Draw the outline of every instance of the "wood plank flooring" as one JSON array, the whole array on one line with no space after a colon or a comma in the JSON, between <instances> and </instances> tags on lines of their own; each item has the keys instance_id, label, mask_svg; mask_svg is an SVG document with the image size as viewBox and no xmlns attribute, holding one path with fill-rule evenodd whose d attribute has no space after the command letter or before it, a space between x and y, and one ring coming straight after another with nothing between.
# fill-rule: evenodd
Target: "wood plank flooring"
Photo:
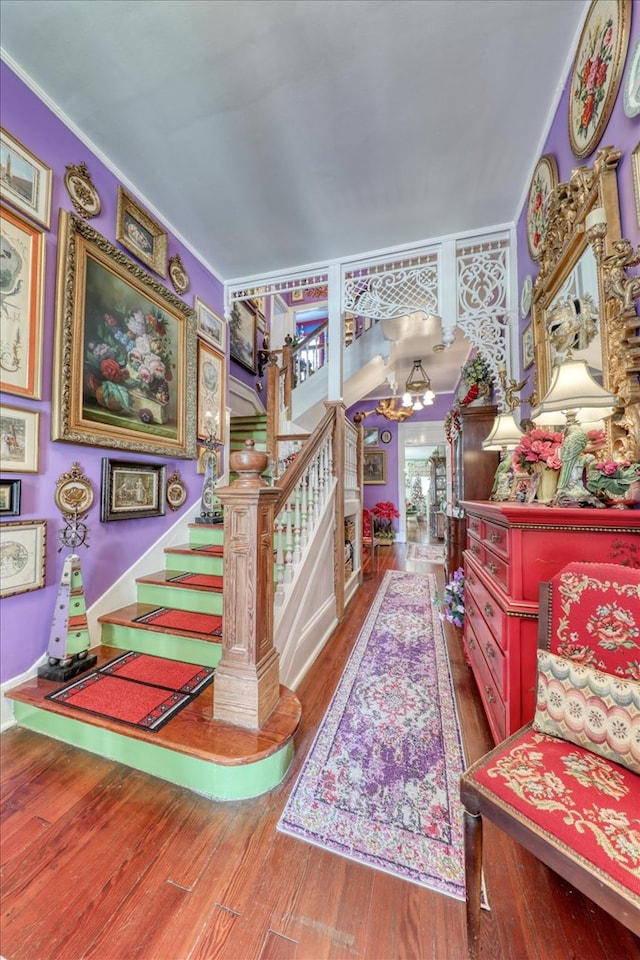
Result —
<instances>
[{"instance_id":1,"label":"wood plank flooring","mask_svg":"<svg viewBox=\"0 0 640 960\"><path fill-rule=\"evenodd\" d=\"M299 690L304 715L296 740L296 757L284 783L266 795L251 801L216 803L109 761L15 728L2 735L2 798L0 834L2 904L0 952L6 960L402 960L465 960L464 904L370 869L277 832L276 823L386 569L397 567L441 574L441 566L405 561L406 545L380 548L378 570L353 599L344 619ZM483 913L481 957L493 960L634 960L640 956L640 941L491 825L485 824L485 874L492 911ZM471 672L464 662L459 635L451 628L448 639L468 762L492 746Z\"/></svg>"}]
</instances>

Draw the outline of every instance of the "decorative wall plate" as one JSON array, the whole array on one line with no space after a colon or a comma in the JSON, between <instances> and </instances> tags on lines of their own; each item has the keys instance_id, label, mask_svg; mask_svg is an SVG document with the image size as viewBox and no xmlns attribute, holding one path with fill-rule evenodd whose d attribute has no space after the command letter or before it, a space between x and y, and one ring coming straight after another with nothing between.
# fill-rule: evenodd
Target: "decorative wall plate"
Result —
<instances>
[{"instance_id":1,"label":"decorative wall plate","mask_svg":"<svg viewBox=\"0 0 640 960\"><path fill-rule=\"evenodd\" d=\"M98 215L101 209L101 202L96 189L92 182L86 165L83 160L79 165L67 165L64 179L65 185L76 211L85 219L90 219Z\"/></svg>"},{"instance_id":2,"label":"decorative wall plate","mask_svg":"<svg viewBox=\"0 0 640 960\"><path fill-rule=\"evenodd\" d=\"M531 308L532 298L532 288L533 284L531 275L527 275L523 280L520 303L521 317L523 320L528 315Z\"/></svg>"},{"instance_id":3,"label":"decorative wall plate","mask_svg":"<svg viewBox=\"0 0 640 960\"><path fill-rule=\"evenodd\" d=\"M90 480L84 475L78 462L73 462L71 470L58 478L54 495L54 501L59 510L66 515L80 514L86 512L93 503L94 493Z\"/></svg>"},{"instance_id":4,"label":"decorative wall plate","mask_svg":"<svg viewBox=\"0 0 640 960\"><path fill-rule=\"evenodd\" d=\"M620 84L629 41L632 0L592 0L578 45L572 71L569 100L569 137L572 151L577 158L587 157L596 149L608 122L615 103Z\"/></svg>"},{"instance_id":5,"label":"decorative wall plate","mask_svg":"<svg viewBox=\"0 0 640 960\"><path fill-rule=\"evenodd\" d=\"M546 154L541 157L536 166L531 182L527 206L527 239L530 256L534 261L538 261L540 257L540 248L546 236L548 209L551 194L558 181L558 170L555 158L550 154Z\"/></svg>"},{"instance_id":6,"label":"decorative wall plate","mask_svg":"<svg viewBox=\"0 0 640 960\"><path fill-rule=\"evenodd\" d=\"M185 503L187 496L187 490L179 472L177 470L172 473L167 482L166 493L167 502L171 510L177 510Z\"/></svg>"},{"instance_id":7,"label":"decorative wall plate","mask_svg":"<svg viewBox=\"0 0 640 960\"><path fill-rule=\"evenodd\" d=\"M623 101L625 114L631 118L640 114L640 39L638 39L632 54L627 68L625 80Z\"/></svg>"},{"instance_id":8,"label":"decorative wall plate","mask_svg":"<svg viewBox=\"0 0 640 960\"><path fill-rule=\"evenodd\" d=\"M183 295L189 288L190 284L190 280L181 260L180 256L177 254L169 260L169 274L173 287L179 295Z\"/></svg>"},{"instance_id":9,"label":"decorative wall plate","mask_svg":"<svg viewBox=\"0 0 640 960\"><path fill-rule=\"evenodd\" d=\"M383 430L380 434L380 441L386 444L392 440L392 433L388 430Z\"/></svg>"}]
</instances>

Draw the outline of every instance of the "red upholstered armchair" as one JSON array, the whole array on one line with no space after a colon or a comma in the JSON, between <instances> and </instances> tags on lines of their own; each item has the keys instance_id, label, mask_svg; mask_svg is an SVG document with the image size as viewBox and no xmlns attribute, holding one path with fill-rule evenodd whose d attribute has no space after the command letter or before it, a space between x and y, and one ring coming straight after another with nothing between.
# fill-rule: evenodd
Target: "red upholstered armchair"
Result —
<instances>
[{"instance_id":1,"label":"red upholstered armchair","mask_svg":"<svg viewBox=\"0 0 640 960\"><path fill-rule=\"evenodd\" d=\"M527 849L635 933L640 936L640 571L614 564L571 563L541 589L537 698L535 719L470 767L461 778L461 795L465 810L465 849L467 896L467 928L469 957L476 958L479 946L482 843L482 817L488 817Z\"/></svg>"}]
</instances>

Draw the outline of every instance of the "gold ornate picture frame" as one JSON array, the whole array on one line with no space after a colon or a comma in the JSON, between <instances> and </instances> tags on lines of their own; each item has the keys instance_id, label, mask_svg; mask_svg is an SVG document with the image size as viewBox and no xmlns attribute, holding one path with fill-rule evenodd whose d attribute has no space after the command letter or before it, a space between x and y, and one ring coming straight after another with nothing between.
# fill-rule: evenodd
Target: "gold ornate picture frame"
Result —
<instances>
[{"instance_id":1,"label":"gold ornate picture frame","mask_svg":"<svg viewBox=\"0 0 640 960\"><path fill-rule=\"evenodd\" d=\"M632 0L592 0L577 48L571 76L569 102L569 138L572 151L577 158L584 158L590 155L597 147L611 115L620 86L629 42L632 7Z\"/></svg>"},{"instance_id":2,"label":"gold ornate picture frame","mask_svg":"<svg viewBox=\"0 0 640 960\"><path fill-rule=\"evenodd\" d=\"M363 483L372 485L375 484L386 484L386 450L365 450L363 454Z\"/></svg>"},{"instance_id":3,"label":"gold ornate picture frame","mask_svg":"<svg viewBox=\"0 0 640 960\"><path fill-rule=\"evenodd\" d=\"M116 239L121 243L143 263L164 279L167 274L167 262L168 234L128 192L120 185L118 191L116 222Z\"/></svg>"},{"instance_id":4,"label":"gold ornate picture frame","mask_svg":"<svg viewBox=\"0 0 640 960\"><path fill-rule=\"evenodd\" d=\"M81 219L62 210L60 217L52 414L52 439L137 452L189 458L196 457L196 324L194 311Z\"/></svg>"},{"instance_id":5,"label":"gold ornate picture frame","mask_svg":"<svg viewBox=\"0 0 640 960\"><path fill-rule=\"evenodd\" d=\"M584 356L592 370L599 370L602 385L617 396L618 405L613 417L605 421L608 438L607 455L620 459L640 460L640 410L634 357L628 339L639 325L635 304L640 294L640 277L625 272L640 263L640 255L621 234L617 173L621 151L609 146L598 151L592 166L582 166L573 170L570 180L556 185L550 203L548 232L541 254L540 269L534 285L533 304L533 321L536 374L535 399L540 400L549 389L555 356L559 362L563 356L557 353L558 339L550 334L558 318L556 309L564 303L568 306L578 300L581 306L589 305L583 319L589 323L589 316L596 315L596 338L589 337L585 345L576 340L568 344L577 358L581 358L581 351L588 348L597 364ZM593 273L592 289L578 283L579 278ZM585 270L590 259L594 267Z\"/></svg>"}]
</instances>

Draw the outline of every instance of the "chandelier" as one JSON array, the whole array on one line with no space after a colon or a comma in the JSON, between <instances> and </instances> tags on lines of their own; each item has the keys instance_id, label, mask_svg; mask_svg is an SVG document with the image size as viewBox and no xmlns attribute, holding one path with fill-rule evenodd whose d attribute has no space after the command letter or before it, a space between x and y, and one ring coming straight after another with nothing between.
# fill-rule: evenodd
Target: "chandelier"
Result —
<instances>
[{"instance_id":1,"label":"chandelier","mask_svg":"<svg viewBox=\"0 0 640 960\"><path fill-rule=\"evenodd\" d=\"M405 384L405 392L402 399L402 406L406 408L411 407L414 412L421 410L424 406L433 404L435 395L431 388L430 380L423 368L420 360L414 360L412 370Z\"/></svg>"}]
</instances>

